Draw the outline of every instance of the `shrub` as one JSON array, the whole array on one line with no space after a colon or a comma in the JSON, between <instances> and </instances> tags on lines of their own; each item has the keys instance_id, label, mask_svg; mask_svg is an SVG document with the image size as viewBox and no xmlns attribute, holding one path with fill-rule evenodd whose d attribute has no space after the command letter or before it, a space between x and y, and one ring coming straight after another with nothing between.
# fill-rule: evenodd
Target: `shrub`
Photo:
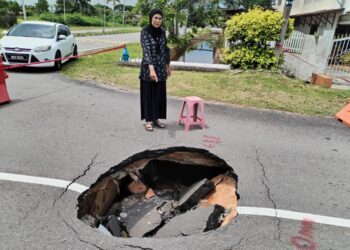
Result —
<instances>
[{"instance_id":1,"label":"shrub","mask_svg":"<svg viewBox=\"0 0 350 250\"><path fill-rule=\"evenodd\" d=\"M278 41L284 20L283 19L282 13L269 10L264 10L260 8L256 8L244 13L234 16L229 20L227 22L227 27L225 31L225 36L230 43L230 48L225 50L223 56L224 62L229 63L234 67L240 67L244 69L251 68L261 68L268 69L275 68L282 62L277 59L275 52L275 49L269 46L269 41ZM293 25L293 21L290 19L287 32L287 37L291 33Z\"/></svg>"},{"instance_id":2,"label":"shrub","mask_svg":"<svg viewBox=\"0 0 350 250\"><path fill-rule=\"evenodd\" d=\"M0 9L0 26L5 28L9 28L11 27L17 23L17 19L15 15L11 12L5 9Z\"/></svg>"},{"instance_id":3,"label":"shrub","mask_svg":"<svg viewBox=\"0 0 350 250\"><path fill-rule=\"evenodd\" d=\"M350 51L347 52L339 57L339 62L344 65L350 66Z\"/></svg>"},{"instance_id":4,"label":"shrub","mask_svg":"<svg viewBox=\"0 0 350 250\"><path fill-rule=\"evenodd\" d=\"M55 13L42 13L44 14L40 14L38 18L39 18L39 20L55 22L63 23L64 21L63 16L54 14Z\"/></svg>"},{"instance_id":5,"label":"shrub","mask_svg":"<svg viewBox=\"0 0 350 250\"><path fill-rule=\"evenodd\" d=\"M13 25L17 23L17 19L15 15L16 13L16 12L15 8L12 8L13 2L11 1L0 0L0 27L7 28L12 27Z\"/></svg>"},{"instance_id":6,"label":"shrub","mask_svg":"<svg viewBox=\"0 0 350 250\"><path fill-rule=\"evenodd\" d=\"M198 31L198 28L195 26L192 27L192 31L195 35Z\"/></svg>"},{"instance_id":7,"label":"shrub","mask_svg":"<svg viewBox=\"0 0 350 250\"><path fill-rule=\"evenodd\" d=\"M39 16L40 21L41 20L46 21L50 21L55 22L64 23L68 25L85 26L100 26L101 22L99 18L97 17L91 17L82 15L77 13L73 14L66 14L66 21L65 23L63 15L59 15L51 13L44 13Z\"/></svg>"}]
</instances>

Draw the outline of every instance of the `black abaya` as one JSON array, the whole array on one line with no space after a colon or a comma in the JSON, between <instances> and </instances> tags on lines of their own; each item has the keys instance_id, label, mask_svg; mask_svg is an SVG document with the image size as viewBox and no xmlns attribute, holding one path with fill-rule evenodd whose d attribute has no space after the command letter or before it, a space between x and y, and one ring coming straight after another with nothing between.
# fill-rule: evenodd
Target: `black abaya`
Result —
<instances>
[{"instance_id":1,"label":"black abaya","mask_svg":"<svg viewBox=\"0 0 350 250\"><path fill-rule=\"evenodd\" d=\"M166 82L164 81L154 82L156 81L146 81L141 79L140 83L141 115L141 120L145 119L147 122L151 122L155 123L157 119L166 119L166 110L167 106L166 91Z\"/></svg>"}]
</instances>

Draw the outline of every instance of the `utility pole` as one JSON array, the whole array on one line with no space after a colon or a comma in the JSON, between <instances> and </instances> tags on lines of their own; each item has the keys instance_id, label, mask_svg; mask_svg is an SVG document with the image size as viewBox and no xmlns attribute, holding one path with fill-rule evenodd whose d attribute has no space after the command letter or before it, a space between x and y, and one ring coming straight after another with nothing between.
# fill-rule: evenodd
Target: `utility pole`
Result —
<instances>
[{"instance_id":1,"label":"utility pole","mask_svg":"<svg viewBox=\"0 0 350 250\"><path fill-rule=\"evenodd\" d=\"M125 19L125 0L123 2L123 9L122 22L122 26L124 29Z\"/></svg>"},{"instance_id":2,"label":"utility pole","mask_svg":"<svg viewBox=\"0 0 350 250\"><path fill-rule=\"evenodd\" d=\"M279 44L278 42L277 51L277 58L279 58L279 57L282 52L285 36L288 26L289 19L292 7L293 1L294 0L286 0L285 3L283 14L284 22L280 35Z\"/></svg>"},{"instance_id":3,"label":"utility pole","mask_svg":"<svg viewBox=\"0 0 350 250\"><path fill-rule=\"evenodd\" d=\"M64 21L66 25L66 16L65 11L66 9L65 4L65 0L63 0L63 10L64 14L63 12L64 16Z\"/></svg>"},{"instance_id":4,"label":"utility pole","mask_svg":"<svg viewBox=\"0 0 350 250\"><path fill-rule=\"evenodd\" d=\"M103 29L103 33L105 31L106 23L106 9L108 6L108 0L106 0L106 6L104 8L104 16Z\"/></svg>"},{"instance_id":5,"label":"utility pole","mask_svg":"<svg viewBox=\"0 0 350 250\"><path fill-rule=\"evenodd\" d=\"M115 24L115 0L113 0L113 8L112 12L113 10L112 14L113 22L112 26L112 30L114 30Z\"/></svg>"},{"instance_id":6,"label":"utility pole","mask_svg":"<svg viewBox=\"0 0 350 250\"><path fill-rule=\"evenodd\" d=\"M22 8L24 20L27 20L26 9L24 2L24 0L21 0L22 6Z\"/></svg>"}]
</instances>

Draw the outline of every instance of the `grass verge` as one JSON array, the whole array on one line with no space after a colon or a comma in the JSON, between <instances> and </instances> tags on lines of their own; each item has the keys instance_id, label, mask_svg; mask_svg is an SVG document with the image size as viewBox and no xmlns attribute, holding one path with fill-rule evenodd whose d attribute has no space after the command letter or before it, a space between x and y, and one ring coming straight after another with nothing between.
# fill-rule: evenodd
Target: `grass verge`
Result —
<instances>
[{"instance_id":1,"label":"grass verge","mask_svg":"<svg viewBox=\"0 0 350 250\"><path fill-rule=\"evenodd\" d=\"M203 72L181 71L173 71L171 76L168 81L167 86L168 94L181 97L191 95L196 95L208 100L251 107L272 109L310 115L325 116L333 115L342 108L350 97L350 90L345 90L327 89L311 85L298 80L292 79L278 73L262 71L247 71L237 74L230 72ZM81 80L93 80L105 84L115 84L124 88L135 89L139 89L139 68L120 66L116 63L121 56L121 49L116 52L111 52L80 59L63 68L62 73L68 77ZM128 44L128 48L131 58L140 58L142 52L139 44Z\"/></svg>"},{"instance_id":2,"label":"grass verge","mask_svg":"<svg viewBox=\"0 0 350 250\"><path fill-rule=\"evenodd\" d=\"M107 27L103 33L102 28L98 28L102 30L100 31L83 31L85 30L89 30L88 28L84 29L72 29L73 33L75 37L89 36L106 35L120 34L129 33L139 32L142 29L138 27L128 27L120 28L122 27L117 27L113 29Z\"/></svg>"}]
</instances>

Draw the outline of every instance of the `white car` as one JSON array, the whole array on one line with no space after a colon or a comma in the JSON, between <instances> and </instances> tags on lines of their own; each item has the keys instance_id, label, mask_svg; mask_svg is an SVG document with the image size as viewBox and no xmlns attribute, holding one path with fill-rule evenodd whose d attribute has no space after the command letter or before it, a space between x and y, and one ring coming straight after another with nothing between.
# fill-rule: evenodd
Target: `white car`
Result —
<instances>
[{"instance_id":1,"label":"white car","mask_svg":"<svg viewBox=\"0 0 350 250\"><path fill-rule=\"evenodd\" d=\"M5 65L24 64L49 60L67 57L73 55L78 55L78 50L75 39L67 26L59 23L35 21L25 21L15 26L5 34L3 38L0 41L0 50L4 66ZM59 71L63 65L61 64L68 60L58 60L58 61L39 64L34 64L29 66L36 67L53 67Z\"/></svg>"}]
</instances>

